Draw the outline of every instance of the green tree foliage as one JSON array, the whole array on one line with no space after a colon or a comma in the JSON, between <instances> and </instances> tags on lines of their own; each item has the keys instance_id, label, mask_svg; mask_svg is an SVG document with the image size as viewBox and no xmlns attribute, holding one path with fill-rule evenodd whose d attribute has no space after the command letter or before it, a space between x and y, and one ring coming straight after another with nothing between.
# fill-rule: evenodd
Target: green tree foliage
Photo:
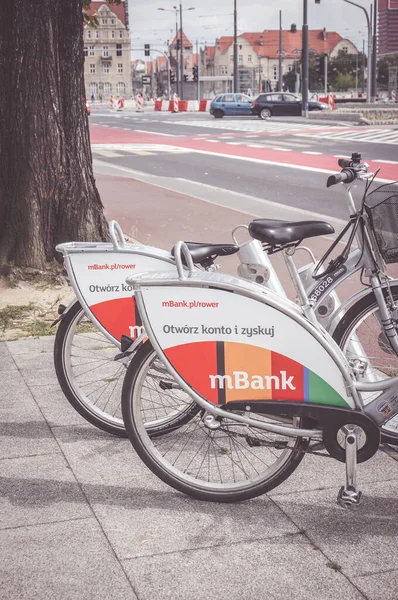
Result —
<instances>
[{"instance_id":1,"label":"green tree foliage","mask_svg":"<svg viewBox=\"0 0 398 600\"><path fill-rule=\"evenodd\" d=\"M360 81L362 63L363 57L362 53L358 54L358 64L356 54L347 54L340 50L337 57L332 59L328 58L328 91L340 90L345 90L355 86L355 74L357 63L358 65L358 81ZM310 51L309 56L309 89L312 91L320 91L324 89L324 72L322 67L323 55L318 55ZM292 71L284 75L283 79L285 84L290 90L294 90L296 77L296 73L300 73L301 61L299 60L294 62Z\"/></svg>"}]
</instances>

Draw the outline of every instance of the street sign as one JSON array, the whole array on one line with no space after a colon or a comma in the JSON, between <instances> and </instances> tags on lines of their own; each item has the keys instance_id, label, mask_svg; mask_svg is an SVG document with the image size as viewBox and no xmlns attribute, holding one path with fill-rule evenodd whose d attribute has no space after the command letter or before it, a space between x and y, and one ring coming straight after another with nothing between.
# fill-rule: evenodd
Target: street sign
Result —
<instances>
[{"instance_id":1,"label":"street sign","mask_svg":"<svg viewBox=\"0 0 398 600\"><path fill-rule=\"evenodd\" d=\"M143 75L142 78L142 85L150 85L151 83L151 76L149 75Z\"/></svg>"}]
</instances>

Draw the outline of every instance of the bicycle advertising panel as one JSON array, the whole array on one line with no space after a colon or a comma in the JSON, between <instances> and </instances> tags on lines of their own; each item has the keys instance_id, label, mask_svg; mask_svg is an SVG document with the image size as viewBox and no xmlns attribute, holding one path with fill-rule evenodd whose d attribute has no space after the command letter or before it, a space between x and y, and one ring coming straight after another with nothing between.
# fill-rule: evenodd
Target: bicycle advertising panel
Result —
<instances>
[{"instance_id":1,"label":"bicycle advertising panel","mask_svg":"<svg viewBox=\"0 0 398 600\"><path fill-rule=\"evenodd\" d=\"M146 285L143 280L140 289L140 299L143 304L142 317L148 336L154 345L159 347L171 366L186 383L208 401L219 406L232 401L270 400L318 403L353 408L354 404L346 392L342 373L324 346L305 328L293 318L281 310L252 298L220 289L188 286Z\"/></svg>"},{"instance_id":2,"label":"bicycle advertising panel","mask_svg":"<svg viewBox=\"0 0 398 600\"><path fill-rule=\"evenodd\" d=\"M135 253L131 248L127 250L97 252L72 252L67 254L65 264L71 283L76 294L90 319L94 322L107 334L119 342L123 334L135 339L143 332L142 322L138 313L133 295L133 288L126 283L126 276L135 272L143 272L161 269L165 271L176 269L168 253L153 249L153 256L142 255L142 246Z\"/></svg>"}]
</instances>

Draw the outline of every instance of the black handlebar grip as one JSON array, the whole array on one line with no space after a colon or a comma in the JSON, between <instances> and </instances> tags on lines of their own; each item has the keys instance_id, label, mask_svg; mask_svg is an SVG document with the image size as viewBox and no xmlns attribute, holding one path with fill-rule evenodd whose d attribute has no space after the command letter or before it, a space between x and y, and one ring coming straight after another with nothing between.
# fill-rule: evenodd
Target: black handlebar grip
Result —
<instances>
[{"instance_id":1,"label":"black handlebar grip","mask_svg":"<svg viewBox=\"0 0 398 600\"><path fill-rule=\"evenodd\" d=\"M345 182L349 183L353 182L356 176L355 170L351 169L344 169L341 173L335 174L330 176L327 181L327 187L330 187L340 182Z\"/></svg>"},{"instance_id":2,"label":"black handlebar grip","mask_svg":"<svg viewBox=\"0 0 398 600\"><path fill-rule=\"evenodd\" d=\"M327 181L327 188L328 188L342 181L342 173L337 173L339 174L330 175Z\"/></svg>"}]
</instances>

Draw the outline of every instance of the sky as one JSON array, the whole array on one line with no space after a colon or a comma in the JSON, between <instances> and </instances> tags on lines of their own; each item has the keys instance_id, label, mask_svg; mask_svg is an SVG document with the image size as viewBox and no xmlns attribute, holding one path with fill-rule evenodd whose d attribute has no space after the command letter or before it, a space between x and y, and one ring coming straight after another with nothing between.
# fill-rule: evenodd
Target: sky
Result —
<instances>
[{"instance_id":1,"label":"sky","mask_svg":"<svg viewBox=\"0 0 398 600\"><path fill-rule=\"evenodd\" d=\"M128 0L130 26L132 42L132 58L145 58L141 50L146 42L152 47L165 52L167 40L171 41L175 35L176 18L173 8L176 4L173 0ZM200 46L214 45L215 39L225 35L233 35L233 12L234 0L182 0L183 14L183 30L193 44L198 40ZM247 31L260 31L279 28L279 10L282 10L282 29L289 29L292 23L296 23L297 29L301 29L303 14L303 0L237 0L238 34ZM365 13L360 9L341 0L321 0L321 4L315 4L315 0L308 0L308 21L310 29L321 29L325 26L328 31L337 31L343 38L348 37L361 51L363 39L367 39L367 29ZM354 0L369 11L370 3L365 0ZM158 8L165 8L171 12L159 11ZM195 10L185 10L192 7Z\"/></svg>"}]
</instances>

